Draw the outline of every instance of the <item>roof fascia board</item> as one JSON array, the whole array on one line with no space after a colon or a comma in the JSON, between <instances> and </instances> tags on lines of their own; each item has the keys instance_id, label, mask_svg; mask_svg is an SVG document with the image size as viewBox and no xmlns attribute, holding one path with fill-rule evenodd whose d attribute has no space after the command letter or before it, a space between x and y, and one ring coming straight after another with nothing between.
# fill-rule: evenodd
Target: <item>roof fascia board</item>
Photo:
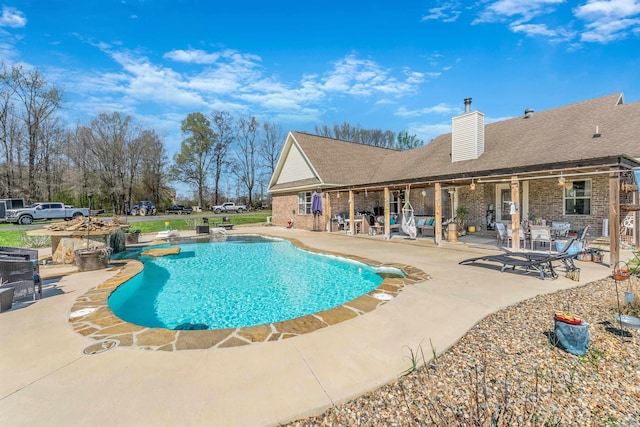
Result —
<instances>
[{"instance_id":1,"label":"roof fascia board","mask_svg":"<svg viewBox=\"0 0 640 427\"><path fill-rule=\"evenodd\" d=\"M267 191L271 194L280 194L285 193L305 191L318 190L328 191L336 189L342 189L347 188L343 185L335 184L328 184L322 183L320 184L315 184L311 185L307 184L298 186L290 187L284 189L272 190Z\"/></svg>"}]
</instances>

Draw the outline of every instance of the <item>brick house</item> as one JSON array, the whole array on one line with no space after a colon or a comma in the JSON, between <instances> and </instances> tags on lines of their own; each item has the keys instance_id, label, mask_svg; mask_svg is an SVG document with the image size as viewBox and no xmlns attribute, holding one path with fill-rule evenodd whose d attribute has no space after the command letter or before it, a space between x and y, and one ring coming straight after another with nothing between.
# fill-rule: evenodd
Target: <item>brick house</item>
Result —
<instances>
[{"instance_id":1,"label":"brick house","mask_svg":"<svg viewBox=\"0 0 640 427\"><path fill-rule=\"evenodd\" d=\"M527 109L522 116L488 124L484 124L484 113L471 109L471 99L465 99L465 112L452 118L452 132L436 138L421 148L398 151L327 138L293 131L289 133L269 185L269 191L273 197L273 224L284 225L291 222L298 228L321 231L335 231L335 219L338 214L354 219L357 213L368 212L384 217L384 233L389 236L393 214L399 214L408 201L416 215L434 216L436 230L462 206L468 211L467 223L481 229L491 228L495 222L504 222L516 233L522 220L568 222L575 229L589 225L594 235L609 234L613 260L617 258L621 221L625 219L638 221L638 187L634 177L640 166L640 102L625 104L621 92L540 112ZM311 206L314 192L322 194L323 211L314 215ZM623 229L637 243L639 227ZM433 233L436 243L440 243L441 233Z\"/></svg>"}]
</instances>

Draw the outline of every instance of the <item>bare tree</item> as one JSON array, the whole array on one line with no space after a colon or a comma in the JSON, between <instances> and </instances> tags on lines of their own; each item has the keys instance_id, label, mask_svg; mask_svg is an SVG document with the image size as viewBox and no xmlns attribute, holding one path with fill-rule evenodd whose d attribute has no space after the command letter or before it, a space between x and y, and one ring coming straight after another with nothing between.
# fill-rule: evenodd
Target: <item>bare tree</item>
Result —
<instances>
[{"instance_id":1,"label":"bare tree","mask_svg":"<svg viewBox=\"0 0 640 427\"><path fill-rule=\"evenodd\" d=\"M214 135L213 171L214 179L214 186L213 193L214 205L219 205L220 187L220 181L222 173L227 162L228 151L234 139L233 132L233 119L230 113L225 111L216 111L211 114L211 119Z\"/></svg>"},{"instance_id":2,"label":"bare tree","mask_svg":"<svg viewBox=\"0 0 640 427\"><path fill-rule=\"evenodd\" d=\"M19 116L25 124L27 135L27 160L28 168L27 185L29 196L34 197L37 193L36 178L36 159L41 143L42 131L41 126L59 109L62 99L62 93L54 86L49 86L38 70L25 73L20 65L12 68L8 84L12 87L16 97L20 101L21 112Z\"/></svg>"},{"instance_id":3,"label":"bare tree","mask_svg":"<svg viewBox=\"0 0 640 427\"><path fill-rule=\"evenodd\" d=\"M107 194L114 212L122 212L124 208L124 200L127 190L126 170L129 166L127 159L133 139L131 128L131 117L115 112L111 114L102 113L91 122L91 142L88 147L94 158L97 168L96 172L100 180L102 194Z\"/></svg>"},{"instance_id":4,"label":"bare tree","mask_svg":"<svg viewBox=\"0 0 640 427\"><path fill-rule=\"evenodd\" d=\"M40 185L44 190L43 195L45 195L47 200L56 200L58 195L62 192L63 184L62 161L62 145L66 134L59 120L55 118L49 118L42 123L40 127L40 146L36 163L39 167L35 176Z\"/></svg>"},{"instance_id":5,"label":"bare tree","mask_svg":"<svg viewBox=\"0 0 640 427\"><path fill-rule=\"evenodd\" d=\"M315 133L321 136L364 144L374 146L393 149L397 148L395 141L395 135L391 130L384 131L380 129L366 129L362 128L358 125L352 125L347 122L340 124L334 124L332 128L325 124L319 127L315 125Z\"/></svg>"},{"instance_id":6,"label":"bare tree","mask_svg":"<svg viewBox=\"0 0 640 427\"><path fill-rule=\"evenodd\" d=\"M247 118L240 118L238 122L237 131L237 140L239 151L236 152L237 166L235 172L246 189L248 193L248 204L252 205L252 195L254 187L256 183L257 167L257 140L259 129L259 124L255 117Z\"/></svg>"},{"instance_id":7,"label":"bare tree","mask_svg":"<svg viewBox=\"0 0 640 427\"><path fill-rule=\"evenodd\" d=\"M99 184L99 176L95 172L98 168L96 159L92 154L89 148L92 142L92 135L91 128L87 126L76 125L75 129L67 133L67 144L65 144L65 151L70 166L69 171L70 180L68 184L80 200L81 204L86 205L88 201L87 195L97 189Z\"/></svg>"},{"instance_id":8,"label":"bare tree","mask_svg":"<svg viewBox=\"0 0 640 427\"><path fill-rule=\"evenodd\" d=\"M142 176L141 177L141 185L143 193L152 200L159 202L163 200L168 194L168 188L167 184L168 176L167 171L168 163L166 150L160 138L154 130L144 130L139 138L141 143L141 152L145 152L145 157L141 165Z\"/></svg>"},{"instance_id":9,"label":"bare tree","mask_svg":"<svg viewBox=\"0 0 640 427\"><path fill-rule=\"evenodd\" d=\"M259 146L259 156L266 171L265 171L270 177L274 173L280 152L284 143L284 138L282 129L280 126L273 123L266 123L263 125L264 137L263 143Z\"/></svg>"},{"instance_id":10,"label":"bare tree","mask_svg":"<svg viewBox=\"0 0 640 427\"><path fill-rule=\"evenodd\" d=\"M0 71L0 149L2 150L3 168L3 182L1 194L5 197L10 198L21 193L23 190L19 187L22 182L19 178L20 166L20 149L19 142L22 138L22 128L15 116L15 107L12 98L14 93L14 89L9 83L9 75L3 67Z\"/></svg>"}]
</instances>

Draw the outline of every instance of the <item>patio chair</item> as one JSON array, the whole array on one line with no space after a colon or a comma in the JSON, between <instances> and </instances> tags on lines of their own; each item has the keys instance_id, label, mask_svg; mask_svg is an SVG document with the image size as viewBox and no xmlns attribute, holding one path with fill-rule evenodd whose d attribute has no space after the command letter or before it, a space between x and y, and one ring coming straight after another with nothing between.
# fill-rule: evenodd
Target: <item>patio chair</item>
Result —
<instances>
[{"instance_id":1,"label":"patio chair","mask_svg":"<svg viewBox=\"0 0 640 427\"><path fill-rule=\"evenodd\" d=\"M519 230L519 236L520 246L518 247L522 247L524 248L526 244L526 236L522 227L520 227ZM513 238L512 231L511 227L506 227L507 241L507 245L509 246Z\"/></svg>"},{"instance_id":2,"label":"patio chair","mask_svg":"<svg viewBox=\"0 0 640 427\"><path fill-rule=\"evenodd\" d=\"M498 246L505 245L506 245L508 241L507 238L507 234L505 226L503 223L497 223L496 222L495 227L497 234Z\"/></svg>"},{"instance_id":3,"label":"patio chair","mask_svg":"<svg viewBox=\"0 0 640 427\"><path fill-rule=\"evenodd\" d=\"M570 230L571 226L569 222L553 221L551 227L551 233L557 237L565 238L568 237L568 234Z\"/></svg>"},{"instance_id":4,"label":"patio chair","mask_svg":"<svg viewBox=\"0 0 640 427\"><path fill-rule=\"evenodd\" d=\"M554 240L551 234L550 227L546 226L536 225L531 225L530 229L531 249L534 250L536 242L540 243L544 246L547 246L547 251L552 251L553 240Z\"/></svg>"}]
</instances>

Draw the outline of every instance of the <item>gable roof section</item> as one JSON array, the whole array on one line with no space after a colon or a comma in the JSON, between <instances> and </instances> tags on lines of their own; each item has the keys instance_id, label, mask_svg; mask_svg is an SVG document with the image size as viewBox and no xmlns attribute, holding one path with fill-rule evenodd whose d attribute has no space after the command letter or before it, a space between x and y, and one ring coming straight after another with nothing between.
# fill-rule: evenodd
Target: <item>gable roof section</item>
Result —
<instances>
[{"instance_id":1,"label":"gable roof section","mask_svg":"<svg viewBox=\"0 0 640 427\"><path fill-rule=\"evenodd\" d=\"M291 131L288 136L277 164L276 169L269 185L269 191L274 192L297 189L302 190L306 189L338 187L348 185L359 185L369 183L383 159L397 151L298 132Z\"/></svg>"}]
</instances>

